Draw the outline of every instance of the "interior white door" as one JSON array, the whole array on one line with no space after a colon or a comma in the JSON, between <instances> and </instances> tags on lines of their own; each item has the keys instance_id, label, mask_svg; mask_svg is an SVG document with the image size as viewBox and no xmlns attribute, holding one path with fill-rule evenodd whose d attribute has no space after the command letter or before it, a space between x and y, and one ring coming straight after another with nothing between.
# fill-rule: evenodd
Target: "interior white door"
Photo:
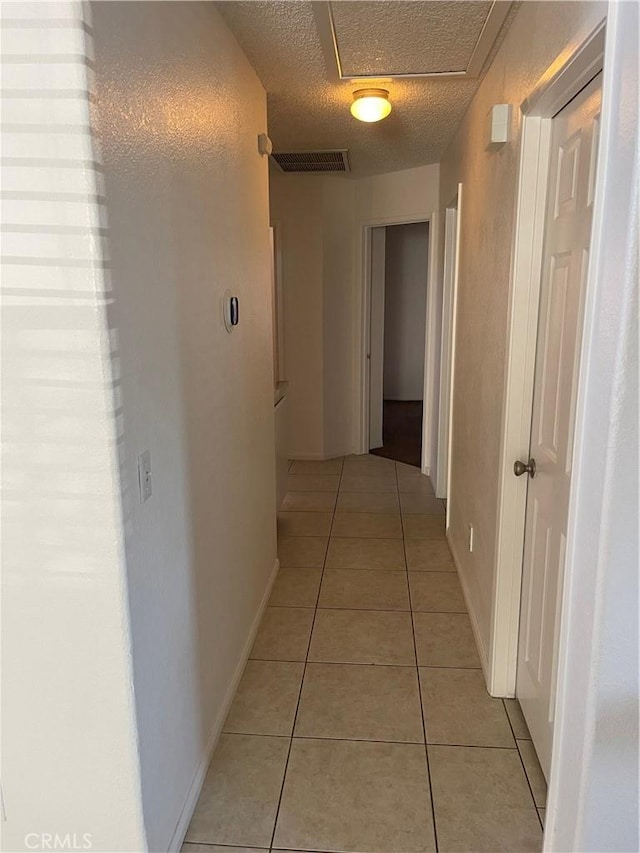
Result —
<instances>
[{"instance_id":1,"label":"interior white door","mask_svg":"<svg viewBox=\"0 0 640 853\"><path fill-rule=\"evenodd\" d=\"M553 119L551 152L546 215L530 448L530 459L535 460L535 476L529 478L527 501L516 693L520 703L545 775L549 777L555 710L557 655L573 445L575 404L582 328L583 298L589 255L601 95L600 74Z\"/></svg>"}]
</instances>

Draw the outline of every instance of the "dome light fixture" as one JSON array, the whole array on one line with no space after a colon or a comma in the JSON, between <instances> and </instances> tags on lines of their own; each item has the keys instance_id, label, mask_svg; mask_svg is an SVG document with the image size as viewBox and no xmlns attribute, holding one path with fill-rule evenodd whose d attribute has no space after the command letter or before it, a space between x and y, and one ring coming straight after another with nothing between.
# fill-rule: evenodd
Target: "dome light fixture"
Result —
<instances>
[{"instance_id":1,"label":"dome light fixture","mask_svg":"<svg viewBox=\"0 0 640 853\"><path fill-rule=\"evenodd\" d=\"M387 117L390 113L392 108L389 98L389 93L386 89L369 88L356 90L353 94L353 102L350 108L351 114L357 119L364 122L371 123L379 121Z\"/></svg>"}]
</instances>

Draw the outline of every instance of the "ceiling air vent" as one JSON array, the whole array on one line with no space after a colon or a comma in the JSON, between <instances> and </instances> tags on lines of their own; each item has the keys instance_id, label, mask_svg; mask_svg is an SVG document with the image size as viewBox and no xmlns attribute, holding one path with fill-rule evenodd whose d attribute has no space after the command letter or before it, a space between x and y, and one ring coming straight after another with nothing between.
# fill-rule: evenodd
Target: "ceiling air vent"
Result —
<instances>
[{"instance_id":1,"label":"ceiling air vent","mask_svg":"<svg viewBox=\"0 0 640 853\"><path fill-rule=\"evenodd\" d=\"M287 152L273 152L271 157L283 172L305 172L309 173L330 172L346 172L350 171L348 156L348 150L303 151Z\"/></svg>"}]
</instances>

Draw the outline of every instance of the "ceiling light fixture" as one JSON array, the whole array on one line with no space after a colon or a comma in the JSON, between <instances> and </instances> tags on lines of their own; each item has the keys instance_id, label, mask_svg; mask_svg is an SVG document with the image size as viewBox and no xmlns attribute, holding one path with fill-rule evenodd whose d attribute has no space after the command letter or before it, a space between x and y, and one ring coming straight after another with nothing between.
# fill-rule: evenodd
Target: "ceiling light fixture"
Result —
<instances>
[{"instance_id":1,"label":"ceiling light fixture","mask_svg":"<svg viewBox=\"0 0 640 853\"><path fill-rule=\"evenodd\" d=\"M387 90L374 88L356 90L353 94L353 102L350 108L351 114L358 120L370 123L379 121L387 117L390 113L392 108L389 99L389 93Z\"/></svg>"}]
</instances>

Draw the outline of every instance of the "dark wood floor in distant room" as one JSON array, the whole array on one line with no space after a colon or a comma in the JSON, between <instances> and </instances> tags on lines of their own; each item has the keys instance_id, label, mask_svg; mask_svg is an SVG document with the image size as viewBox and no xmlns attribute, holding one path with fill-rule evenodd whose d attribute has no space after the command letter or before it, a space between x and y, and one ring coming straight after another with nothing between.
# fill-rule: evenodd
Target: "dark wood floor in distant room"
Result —
<instances>
[{"instance_id":1,"label":"dark wood floor in distant room","mask_svg":"<svg viewBox=\"0 0 640 853\"><path fill-rule=\"evenodd\" d=\"M370 450L373 454L415 466L420 468L421 462L422 418L423 401L397 401L385 400L383 414L383 447Z\"/></svg>"}]
</instances>

